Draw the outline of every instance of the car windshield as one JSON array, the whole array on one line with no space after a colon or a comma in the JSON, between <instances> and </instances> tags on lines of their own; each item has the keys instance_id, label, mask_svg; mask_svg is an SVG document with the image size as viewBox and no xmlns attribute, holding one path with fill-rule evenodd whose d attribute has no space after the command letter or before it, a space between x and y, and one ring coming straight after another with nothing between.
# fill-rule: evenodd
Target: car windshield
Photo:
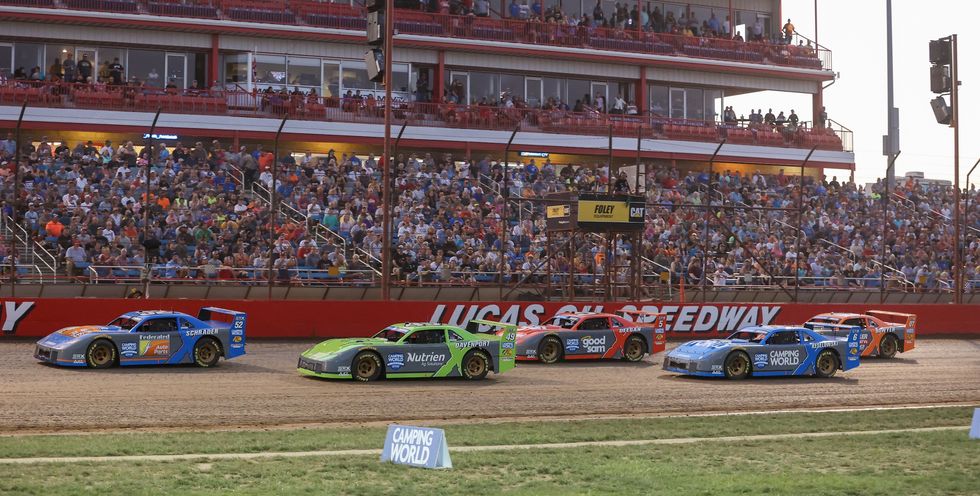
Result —
<instances>
[{"instance_id":1,"label":"car windshield","mask_svg":"<svg viewBox=\"0 0 980 496\"><path fill-rule=\"evenodd\" d=\"M567 316L555 316L545 322L545 325L550 325L560 327L566 329L572 329L579 320L579 317Z\"/></svg>"},{"instance_id":2,"label":"car windshield","mask_svg":"<svg viewBox=\"0 0 980 496\"><path fill-rule=\"evenodd\" d=\"M376 338L380 338L385 339L390 342L396 342L400 340L404 336L407 331L405 329L394 327L389 327L377 333L372 337Z\"/></svg>"},{"instance_id":3,"label":"car windshield","mask_svg":"<svg viewBox=\"0 0 980 496\"><path fill-rule=\"evenodd\" d=\"M827 317L816 317L811 319L803 325L805 328L813 330L818 327L824 327L828 325L835 325L839 322L835 319Z\"/></svg>"},{"instance_id":4,"label":"car windshield","mask_svg":"<svg viewBox=\"0 0 980 496\"><path fill-rule=\"evenodd\" d=\"M730 340L745 340L751 342L757 343L761 343L766 336L766 332L750 331L739 331L734 333L727 338Z\"/></svg>"},{"instance_id":5,"label":"car windshield","mask_svg":"<svg viewBox=\"0 0 980 496\"><path fill-rule=\"evenodd\" d=\"M119 317L114 320L107 325L111 326L115 326L119 327L124 330L131 330L139 321L126 317Z\"/></svg>"}]
</instances>

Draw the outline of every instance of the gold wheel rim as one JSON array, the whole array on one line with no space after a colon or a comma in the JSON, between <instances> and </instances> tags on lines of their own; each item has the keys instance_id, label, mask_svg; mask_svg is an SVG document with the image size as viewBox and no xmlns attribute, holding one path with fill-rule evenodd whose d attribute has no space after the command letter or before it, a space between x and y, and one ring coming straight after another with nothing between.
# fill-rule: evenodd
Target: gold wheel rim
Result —
<instances>
[{"instance_id":1,"label":"gold wheel rim","mask_svg":"<svg viewBox=\"0 0 980 496\"><path fill-rule=\"evenodd\" d=\"M550 341L545 344L541 357L544 361L551 361L557 359L557 346L554 341Z\"/></svg>"},{"instance_id":2,"label":"gold wheel rim","mask_svg":"<svg viewBox=\"0 0 980 496\"><path fill-rule=\"evenodd\" d=\"M823 374L830 374L833 370L833 360L830 354L824 354L818 361L818 367Z\"/></svg>"},{"instance_id":3,"label":"gold wheel rim","mask_svg":"<svg viewBox=\"0 0 980 496\"><path fill-rule=\"evenodd\" d=\"M110 353L107 347L103 346L98 346L93 349L92 355L92 359L95 364L99 365L103 365L108 362L110 357Z\"/></svg>"},{"instance_id":4,"label":"gold wheel rim","mask_svg":"<svg viewBox=\"0 0 980 496\"><path fill-rule=\"evenodd\" d=\"M374 374L376 368L375 364L372 360L368 359L363 359L358 363L357 370L359 376L364 377L369 377Z\"/></svg>"},{"instance_id":5,"label":"gold wheel rim","mask_svg":"<svg viewBox=\"0 0 980 496\"><path fill-rule=\"evenodd\" d=\"M472 376L476 376L480 375L484 372L485 368L485 364L482 359L477 357L473 357L468 361L467 366L467 370L468 374Z\"/></svg>"},{"instance_id":6,"label":"gold wheel rim","mask_svg":"<svg viewBox=\"0 0 980 496\"><path fill-rule=\"evenodd\" d=\"M736 356L729 364L728 369L729 374L735 376L740 375L745 372L746 366L746 361L744 357L740 356Z\"/></svg>"},{"instance_id":7,"label":"gold wheel rim","mask_svg":"<svg viewBox=\"0 0 980 496\"><path fill-rule=\"evenodd\" d=\"M892 339L887 338L881 343L880 347L884 355L889 355L893 353L896 347Z\"/></svg>"},{"instance_id":8,"label":"gold wheel rim","mask_svg":"<svg viewBox=\"0 0 980 496\"><path fill-rule=\"evenodd\" d=\"M636 359L642 356L643 350L640 342L633 340L628 344L627 349L627 357L631 359Z\"/></svg>"},{"instance_id":9,"label":"gold wheel rim","mask_svg":"<svg viewBox=\"0 0 980 496\"><path fill-rule=\"evenodd\" d=\"M198 355L200 361L205 362L209 362L215 357L216 351L213 344L208 343L203 346L199 348Z\"/></svg>"}]
</instances>

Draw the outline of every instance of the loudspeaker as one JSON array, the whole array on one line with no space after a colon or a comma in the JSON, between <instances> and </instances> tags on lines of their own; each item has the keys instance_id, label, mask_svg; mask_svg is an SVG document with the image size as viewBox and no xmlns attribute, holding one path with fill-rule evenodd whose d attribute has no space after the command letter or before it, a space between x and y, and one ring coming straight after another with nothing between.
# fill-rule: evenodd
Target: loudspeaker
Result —
<instances>
[{"instance_id":1,"label":"loudspeaker","mask_svg":"<svg viewBox=\"0 0 980 496\"><path fill-rule=\"evenodd\" d=\"M950 108L943 97L939 96L931 100L931 105L938 123L947 125L951 123L952 113Z\"/></svg>"},{"instance_id":2,"label":"loudspeaker","mask_svg":"<svg viewBox=\"0 0 980 496\"><path fill-rule=\"evenodd\" d=\"M364 58L368 75L370 81L384 83L385 79L384 69L385 67L384 52L381 50L376 48L367 51L364 55Z\"/></svg>"}]
</instances>

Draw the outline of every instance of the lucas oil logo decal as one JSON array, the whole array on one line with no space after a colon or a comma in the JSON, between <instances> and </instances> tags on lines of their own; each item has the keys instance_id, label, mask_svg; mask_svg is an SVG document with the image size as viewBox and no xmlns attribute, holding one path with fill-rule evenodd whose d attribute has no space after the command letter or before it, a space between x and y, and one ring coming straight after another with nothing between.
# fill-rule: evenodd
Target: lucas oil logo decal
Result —
<instances>
[{"instance_id":1,"label":"lucas oil logo decal","mask_svg":"<svg viewBox=\"0 0 980 496\"><path fill-rule=\"evenodd\" d=\"M792 366L800 364L800 355L799 350L779 350L777 351L770 351L769 356L771 366Z\"/></svg>"}]
</instances>

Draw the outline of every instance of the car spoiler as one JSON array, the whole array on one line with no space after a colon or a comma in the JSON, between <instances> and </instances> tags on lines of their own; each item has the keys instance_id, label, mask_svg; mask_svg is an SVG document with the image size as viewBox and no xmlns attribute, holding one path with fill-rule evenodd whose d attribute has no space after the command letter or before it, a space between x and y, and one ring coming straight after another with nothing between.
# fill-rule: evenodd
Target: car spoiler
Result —
<instances>
[{"instance_id":1,"label":"car spoiler","mask_svg":"<svg viewBox=\"0 0 980 496\"><path fill-rule=\"evenodd\" d=\"M876 310L870 310L865 312L866 315L873 316L898 317L905 319L905 328L914 328L917 318L916 314L914 314Z\"/></svg>"},{"instance_id":2,"label":"car spoiler","mask_svg":"<svg viewBox=\"0 0 980 496\"><path fill-rule=\"evenodd\" d=\"M860 364L860 357L861 353L860 344L860 337L862 333L862 329L858 326L840 326L843 327L850 327L850 330L848 334L846 355L842 361L842 370L846 371L858 367Z\"/></svg>"},{"instance_id":3,"label":"car spoiler","mask_svg":"<svg viewBox=\"0 0 980 496\"><path fill-rule=\"evenodd\" d=\"M224 350L226 358L232 358L245 354L246 332L246 313L242 312L214 307L204 307L199 310L198 319L214 327L219 327L228 326L229 332L229 340L228 349ZM213 318L216 315L232 317L230 322L218 321Z\"/></svg>"},{"instance_id":4,"label":"car spoiler","mask_svg":"<svg viewBox=\"0 0 980 496\"><path fill-rule=\"evenodd\" d=\"M469 332L480 333L480 325L490 326L490 330L482 333L494 333L494 330L499 328L503 331L500 335L500 344L498 352L498 365L496 373L502 373L515 367L516 363L516 345L517 325L487 320L472 320L468 322L466 327Z\"/></svg>"},{"instance_id":5,"label":"car spoiler","mask_svg":"<svg viewBox=\"0 0 980 496\"><path fill-rule=\"evenodd\" d=\"M635 310L627 310L621 309L614 312L622 317L627 318L636 323L643 324L653 324L657 327L665 327L667 314L663 313ZM652 321L642 322L638 321L636 317L653 317Z\"/></svg>"}]
</instances>

